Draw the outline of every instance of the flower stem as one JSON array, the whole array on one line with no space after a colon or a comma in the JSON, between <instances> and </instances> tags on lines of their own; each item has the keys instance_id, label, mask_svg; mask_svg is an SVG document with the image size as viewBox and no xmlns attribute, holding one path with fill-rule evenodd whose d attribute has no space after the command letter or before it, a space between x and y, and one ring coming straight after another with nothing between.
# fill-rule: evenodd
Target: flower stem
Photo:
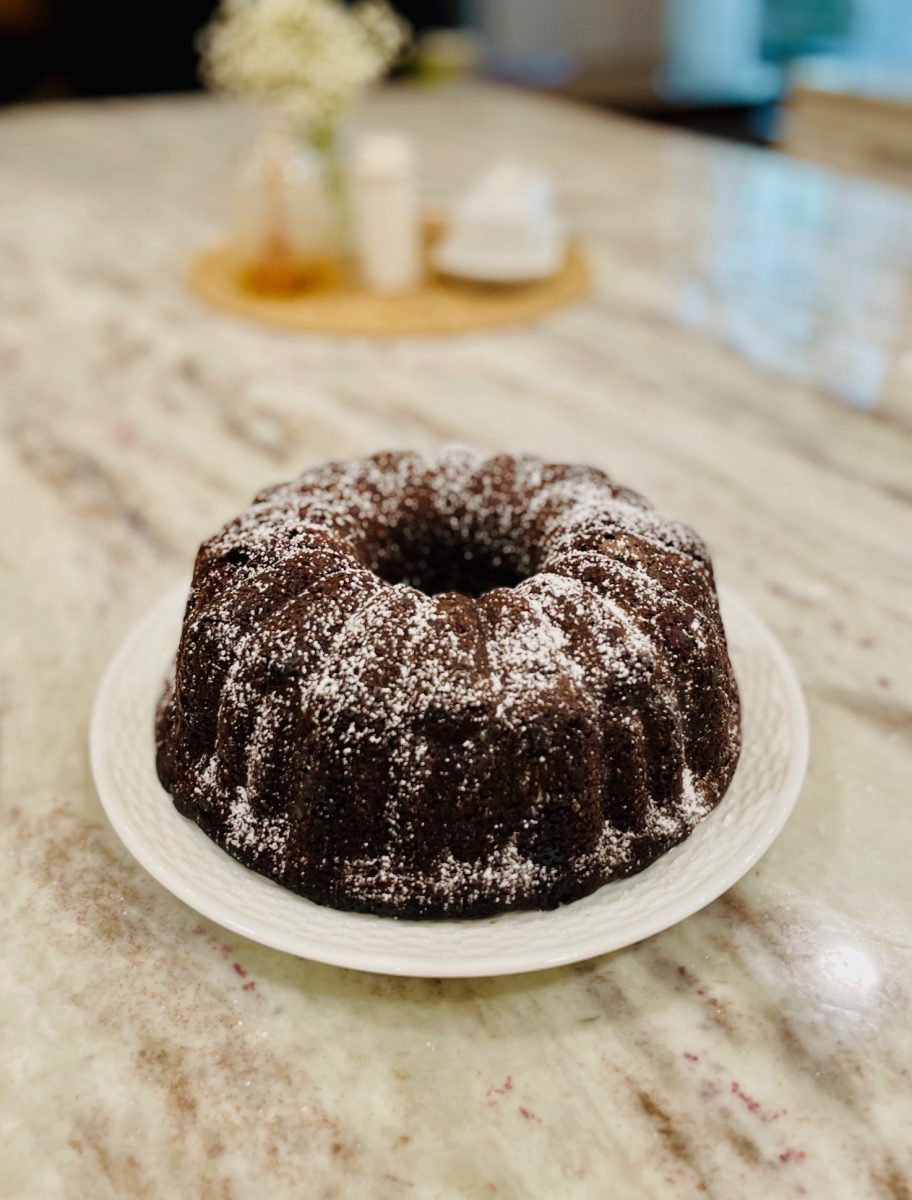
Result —
<instances>
[{"instance_id":1,"label":"flower stem","mask_svg":"<svg viewBox=\"0 0 912 1200\"><path fill-rule=\"evenodd\" d=\"M312 145L322 158L326 190L335 227L334 234L337 251L341 259L348 259L351 247L351 221L346 174L338 129L335 125L329 125L316 132L311 138Z\"/></svg>"}]
</instances>

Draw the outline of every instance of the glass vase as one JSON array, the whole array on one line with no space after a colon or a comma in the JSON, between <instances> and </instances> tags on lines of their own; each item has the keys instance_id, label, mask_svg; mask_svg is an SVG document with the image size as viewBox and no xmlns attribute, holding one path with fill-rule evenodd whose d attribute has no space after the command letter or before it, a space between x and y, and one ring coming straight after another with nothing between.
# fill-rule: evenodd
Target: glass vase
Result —
<instances>
[{"instance_id":1,"label":"glass vase","mask_svg":"<svg viewBox=\"0 0 912 1200\"><path fill-rule=\"evenodd\" d=\"M241 280L248 289L269 294L291 294L323 285L334 272L340 255L340 223L335 213L329 161L323 150L293 136L286 122L275 113L267 113L252 152L237 171L232 190L230 212L230 244Z\"/></svg>"}]
</instances>

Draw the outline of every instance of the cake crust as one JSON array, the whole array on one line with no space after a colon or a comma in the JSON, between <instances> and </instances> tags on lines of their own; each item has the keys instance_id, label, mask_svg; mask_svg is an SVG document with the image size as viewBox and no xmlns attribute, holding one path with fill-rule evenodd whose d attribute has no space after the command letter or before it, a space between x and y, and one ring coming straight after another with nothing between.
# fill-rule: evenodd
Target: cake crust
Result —
<instances>
[{"instance_id":1,"label":"cake crust","mask_svg":"<svg viewBox=\"0 0 912 1200\"><path fill-rule=\"evenodd\" d=\"M642 870L685 837L724 795L740 751L740 711L708 554L698 536L595 468L547 463L530 456L483 456L457 447L428 460L404 451L325 465L266 492L199 549L172 679L166 685L156 717L157 773L178 809L244 865L317 902L354 911L410 918L478 917L516 909L547 909L583 897L604 883Z\"/></svg>"}]
</instances>

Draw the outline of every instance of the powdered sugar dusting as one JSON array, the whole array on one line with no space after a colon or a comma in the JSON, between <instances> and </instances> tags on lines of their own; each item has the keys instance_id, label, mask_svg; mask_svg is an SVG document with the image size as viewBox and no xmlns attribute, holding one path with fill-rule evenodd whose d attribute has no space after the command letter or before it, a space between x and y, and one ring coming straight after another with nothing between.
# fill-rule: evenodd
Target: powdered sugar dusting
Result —
<instances>
[{"instance_id":1,"label":"powdered sugar dusting","mask_svg":"<svg viewBox=\"0 0 912 1200\"><path fill-rule=\"evenodd\" d=\"M226 819L226 841L230 847L241 850L255 849L259 852L268 851L279 859L283 856L289 833L289 822L287 816L265 817L253 809L249 802L246 789L240 786L235 793Z\"/></svg>"},{"instance_id":2,"label":"powdered sugar dusting","mask_svg":"<svg viewBox=\"0 0 912 1200\"><path fill-rule=\"evenodd\" d=\"M408 452L326 465L263 494L199 552L173 689L164 699L159 725L160 768L179 805L238 858L295 889L341 906L414 915L454 915L552 903L639 868L687 834L721 796L738 755L738 709L706 549L688 528L659 515L643 500L592 468L556 466L531 457L489 459L457 446L428 461ZM713 748L693 714L712 722Z\"/></svg>"}]
</instances>

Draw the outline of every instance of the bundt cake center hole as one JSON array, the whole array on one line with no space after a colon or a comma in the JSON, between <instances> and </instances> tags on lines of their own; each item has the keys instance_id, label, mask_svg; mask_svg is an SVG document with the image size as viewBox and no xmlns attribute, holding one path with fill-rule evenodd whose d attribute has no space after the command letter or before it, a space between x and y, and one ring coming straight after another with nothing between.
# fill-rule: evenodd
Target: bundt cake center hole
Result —
<instances>
[{"instance_id":1,"label":"bundt cake center hole","mask_svg":"<svg viewBox=\"0 0 912 1200\"><path fill-rule=\"evenodd\" d=\"M414 541L391 540L377 555L371 566L382 579L392 584L405 583L430 596L454 592L472 598L478 598L498 588L513 588L529 576L493 547L465 540L459 541L440 538Z\"/></svg>"}]
</instances>

